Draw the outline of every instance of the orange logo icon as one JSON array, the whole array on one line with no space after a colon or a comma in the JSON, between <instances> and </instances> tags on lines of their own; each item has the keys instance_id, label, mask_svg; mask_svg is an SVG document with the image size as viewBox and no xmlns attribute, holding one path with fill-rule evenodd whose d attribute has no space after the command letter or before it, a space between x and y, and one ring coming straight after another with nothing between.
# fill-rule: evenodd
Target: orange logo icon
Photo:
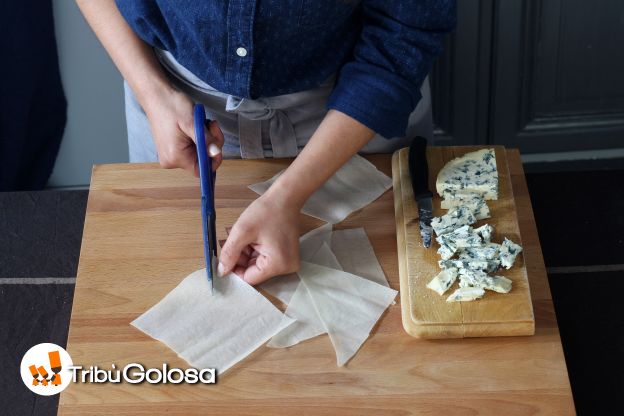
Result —
<instances>
[{"instance_id":1,"label":"orange logo icon","mask_svg":"<svg viewBox=\"0 0 624 416\"><path fill-rule=\"evenodd\" d=\"M30 365L29 369L33 378L32 386L36 386L40 384L47 387L49 383L54 386L58 386L62 384L61 379L60 372L62 369L60 354L58 350L54 351L48 352L48 355L50 364L50 368L53 373L54 374L50 377L44 366L37 367L34 365ZM40 380L38 379L41 374L42 379Z\"/></svg>"},{"instance_id":2,"label":"orange logo icon","mask_svg":"<svg viewBox=\"0 0 624 416\"><path fill-rule=\"evenodd\" d=\"M22 360L21 373L24 384L32 391L38 394L45 395L52 395L58 393L68 386L71 380L71 373L69 369L73 364L69 355L63 348L57 345L49 343L43 343L32 347L24 356Z\"/></svg>"}]
</instances>

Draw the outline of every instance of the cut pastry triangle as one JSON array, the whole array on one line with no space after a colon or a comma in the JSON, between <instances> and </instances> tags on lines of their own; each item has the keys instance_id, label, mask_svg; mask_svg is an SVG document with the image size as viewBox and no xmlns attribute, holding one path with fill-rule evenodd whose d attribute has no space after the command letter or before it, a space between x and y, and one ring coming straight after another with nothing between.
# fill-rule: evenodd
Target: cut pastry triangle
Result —
<instances>
[{"instance_id":1,"label":"cut pastry triangle","mask_svg":"<svg viewBox=\"0 0 624 416\"><path fill-rule=\"evenodd\" d=\"M307 289L317 313L335 348L338 366L342 366L353 356L368 337L372 328L385 310L396 297L397 291L379 284L349 273L306 262L302 262L299 275L303 284Z\"/></svg>"}]
</instances>

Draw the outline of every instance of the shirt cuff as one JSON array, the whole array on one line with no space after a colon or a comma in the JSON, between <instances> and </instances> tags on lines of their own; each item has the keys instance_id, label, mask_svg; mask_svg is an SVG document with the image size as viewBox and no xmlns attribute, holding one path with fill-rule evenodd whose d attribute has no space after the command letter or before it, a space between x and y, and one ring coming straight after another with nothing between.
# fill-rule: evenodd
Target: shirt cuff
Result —
<instances>
[{"instance_id":1,"label":"shirt cuff","mask_svg":"<svg viewBox=\"0 0 624 416\"><path fill-rule=\"evenodd\" d=\"M335 109L357 120L385 138L405 137L409 116L416 106L421 97L420 86L415 86L404 79L386 70L370 64L359 62L349 62L341 69L335 86L328 99L327 109Z\"/></svg>"}]
</instances>

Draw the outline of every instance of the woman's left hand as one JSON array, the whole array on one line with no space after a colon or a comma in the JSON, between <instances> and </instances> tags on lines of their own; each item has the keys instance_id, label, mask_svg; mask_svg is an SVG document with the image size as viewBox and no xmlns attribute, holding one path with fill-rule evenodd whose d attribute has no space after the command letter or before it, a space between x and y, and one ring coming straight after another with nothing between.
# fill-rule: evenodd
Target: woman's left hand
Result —
<instances>
[{"instance_id":1,"label":"woman's left hand","mask_svg":"<svg viewBox=\"0 0 624 416\"><path fill-rule=\"evenodd\" d=\"M331 108L305 147L286 170L278 177L268 190L245 210L234 225L221 251L218 274L222 276L232 271L254 286L274 276L291 273L299 270L299 221L300 211L306 201L318 188L374 136L374 131L351 117Z\"/></svg>"},{"instance_id":2,"label":"woman's left hand","mask_svg":"<svg viewBox=\"0 0 624 416\"><path fill-rule=\"evenodd\" d=\"M299 254L299 206L295 205L286 198L282 198L270 189L256 200L243 212L234 225L221 251L219 259L218 272L219 276L223 276L232 271L251 285L256 285L274 276L287 274L297 271L300 263Z\"/></svg>"}]
</instances>

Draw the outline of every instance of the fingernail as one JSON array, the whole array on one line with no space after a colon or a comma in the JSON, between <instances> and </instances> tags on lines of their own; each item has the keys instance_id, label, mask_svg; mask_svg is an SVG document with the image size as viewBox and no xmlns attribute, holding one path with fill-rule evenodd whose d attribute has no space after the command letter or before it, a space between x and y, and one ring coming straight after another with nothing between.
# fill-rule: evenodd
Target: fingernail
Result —
<instances>
[{"instance_id":1,"label":"fingernail","mask_svg":"<svg viewBox=\"0 0 624 416\"><path fill-rule=\"evenodd\" d=\"M208 148L208 152L211 157L214 157L220 154L221 153L221 149L216 145L217 144L211 143Z\"/></svg>"},{"instance_id":2,"label":"fingernail","mask_svg":"<svg viewBox=\"0 0 624 416\"><path fill-rule=\"evenodd\" d=\"M225 268L222 263L219 262L217 269L217 273L219 277L223 277L225 270Z\"/></svg>"}]
</instances>

